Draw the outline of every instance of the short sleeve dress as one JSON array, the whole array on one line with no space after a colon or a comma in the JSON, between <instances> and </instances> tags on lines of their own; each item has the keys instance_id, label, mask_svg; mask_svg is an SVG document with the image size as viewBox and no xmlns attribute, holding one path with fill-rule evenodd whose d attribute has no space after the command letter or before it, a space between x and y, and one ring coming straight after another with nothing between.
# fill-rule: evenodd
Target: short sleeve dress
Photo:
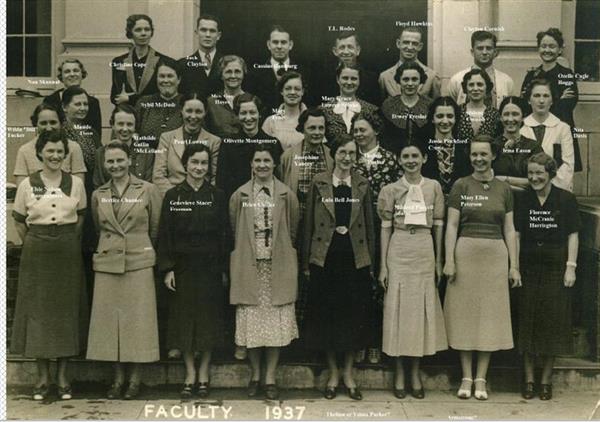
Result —
<instances>
[{"instance_id":1,"label":"short sleeve dress","mask_svg":"<svg viewBox=\"0 0 600 422\"><path fill-rule=\"evenodd\" d=\"M460 218L455 253L456 278L453 283L448 283L444 305L444 312L449 345L453 349L464 350L493 351L511 349L513 345L509 297L508 270L508 253L503 237L503 226L506 214L513 211L513 199L510 187L507 183L494 179L488 182L479 182L471 175L458 180L452 188L448 201L448 206L460 211Z\"/></svg>"}]
</instances>

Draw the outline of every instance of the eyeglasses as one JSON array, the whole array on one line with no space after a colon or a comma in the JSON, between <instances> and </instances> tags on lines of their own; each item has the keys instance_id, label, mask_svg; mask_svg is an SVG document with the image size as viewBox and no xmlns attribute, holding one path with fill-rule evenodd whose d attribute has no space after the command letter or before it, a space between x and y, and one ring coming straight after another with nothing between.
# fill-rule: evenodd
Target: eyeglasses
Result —
<instances>
[{"instance_id":1,"label":"eyeglasses","mask_svg":"<svg viewBox=\"0 0 600 422\"><path fill-rule=\"evenodd\" d=\"M352 157L356 157L356 152L354 151L348 151L338 150L335 154L341 157L345 157L348 156Z\"/></svg>"}]
</instances>

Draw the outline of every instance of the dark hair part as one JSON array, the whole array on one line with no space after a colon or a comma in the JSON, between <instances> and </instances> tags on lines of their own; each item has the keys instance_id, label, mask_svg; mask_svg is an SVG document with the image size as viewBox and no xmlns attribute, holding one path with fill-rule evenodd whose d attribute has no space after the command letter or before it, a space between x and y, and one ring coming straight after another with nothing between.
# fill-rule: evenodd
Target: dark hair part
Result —
<instances>
[{"instance_id":1,"label":"dark hair part","mask_svg":"<svg viewBox=\"0 0 600 422\"><path fill-rule=\"evenodd\" d=\"M271 35L274 32L287 33L291 40L291 35L289 31L282 26L278 24L275 24L271 26L269 33L269 40Z\"/></svg>"},{"instance_id":2,"label":"dark hair part","mask_svg":"<svg viewBox=\"0 0 600 422\"><path fill-rule=\"evenodd\" d=\"M334 45L336 45L338 41L352 37L354 37L356 42L357 46L360 46L360 41L356 31L343 31L339 33L335 36L335 40Z\"/></svg>"},{"instance_id":3,"label":"dark hair part","mask_svg":"<svg viewBox=\"0 0 600 422\"><path fill-rule=\"evenodd\" d=\"M360 120L364 120L369 123L369 124L373 129L377 135L381 135L383 130L384 126L382 119L376 114L363 111L353 116L351 123L351 134L354 129L355 123Z\"/></svg>"},{"instance_id":4,"label":"dark hair part","mask_svg":"<svg viewBox=\"0 0 600 422\"><path fill-rule=\"evenodd\" d=\"M202 14L197 20L196 24L196 28L198 28L201 20L208 20L213 21L217 23L217 29L219 32L221 27L221 23L220 19L213 15L209 14Z\"/></svg>"},{"instance_id":5,"label":"dark hair part","mask_svg":"<svg viewBox=\"0 0 600 422\"><path fill-rule=\"evenodd\" d=\"M128 145L122 143L118 141L112 141L106 145L105 148L105 153L110 150L115 150L117 149L123 151L127 156L129 158L131 154L131 151Z\"/></svg>"},{"instance_id":6,"label":"dark hair part","mask_svg":"<svg viewBox=\"0 0 600 422\"><path fill-rule=\"evenodd\" d=\"M197 100L201 102L205 108L206 111L206 106L205 102L197 93L193 92L189 92L182 95L179 101L179 105L183 108L186 102L192 100Z\"/></svg>"},{"instance_id":7,"label":"dark hair part","mask_svg":"<svg viewBox=\"0 0 600 422\"><path fill-rule=\"evenodd\" d=\"M341 72L345 69L350 69L355 70L358 72L359 76L359 82L360 80L361 74L361 70L358 64L349 64L344 62L340 62L337 66L336 71L336 80L341 74Z\"/></svg>"},{"instance_id":8,"label":"dark hair part","mask_svg":"<svg viewBox=\"0 0 600 422\"><path fill-rule=\"evenodd\" d=\"M549 174L551 180L556 176L558 167L556 161L549 155L544 152L539 152L529 157L528 164L533 163L538 164L544 166L544 168Z\"/></svg>"},{"instance_id":9,"label":"dark hair part","mask_svg":"<svg viewBox=\"0 0 600 422\"><path fill-rule=\"evenodd\" d=\"M453 134L455 134L455 129L457 129L459 118L460 120L461 111L460 107L452 97L446 96L441 96L434 100L429 107L427 118L428 125L432 125L431 126L433 130L433 118L435 114L437 107L444 106L449 106L453 108L455 114L455 118L456 122L453 130Z\"/></svg>"},{"instance_id":10,"label":"dark hair part","mask_svg":"<svg viewBox=\"0 0 600 422\"><path fill-rule=\"evenodd\" d=\"M423 42L424 34L422 29L418 27L414 26L405 26L407 27L402 27L402 28L399 33L397 39L400 39L403 33L407 32L416 33L420 34L421 40L421 42Z\"/></svg>"},{"instance_id":11,"label":"dark hair part","mask_svg":"<svg viewBox=\"0 0 600 422\"><path fill-rule=\"evenodd\" d=\"M478 42L484 41L490 39L493 41L493 47L495 48L497 43L497 39L496 35L488 31L479 30L472 33L471 38L471 47L473 48L475 47L475 43Z\"/></svg>"},{"instance_id":12,"label":"dark hair part","mask_svg":"<svg viewBox=\"0 0 600 422\"><path fill-rule=\"evenodd\" d=\"M121 104L117 105L113 110L111 114L109 122L110 126L113 126L115 122L115 117L117 113L122 112L124 113L133 115L135 120L135 127L137 132L138 127L138 123L137 114L134 107L128 104L124 103Z\"/></svg>"},{"instance_id":13,"label":"dark hair part","mask_svg":"<svg viewBox=\"0 0 600 422\"><path fill-rule=\"evenodd\" d=\"M421 66L417 63L413 61L408 62L404 62L397 68L394 77L394 79L399 85L403 72L409 70L413 70L417 71L419 75L420 83L423 84L427 80L427 76L425 72Z\"/></svg>"},{"instance_id":14,"label":"dark hair part","mask_svg":"<svg viewBox=\"0 0 600 422\"><path fill-rule=\"evenodd\" d=\"M306 91L307 86L305 81L301 73L294 71L289 71L285 72L277 82L276 86L277 92L281 92L288 81L294 79L300 79L302 83L303 89Z\"/></svg>"},{"instance_id":15,"label":"dark hair part","mask_svg":"<svg viewBox=\"0 0 600 422\"><path fill-rule=\"evenodd\" d=\"M525 94L525 98L528 102L530 100L533 88L537 86L547 86L550 91L553 102L555 102L558 96L556 91L550 81L544 78L536 78L531 81L527 87Z\"/></svg>"},{"instance_id":16,"label":"dark hair part","mask_svg":"<svg viewBox=\"0 0 600 422\"><path fill-rule=\"evenodd\" d=\"M63 81L63 77L62 73L63 67L66 64L77 63L81 71L82 79L86 78L88 74L82 62L78 59L74 58L70 58L65 60L61 62L57 69L58 73L57 72L57 77L62 83Z\"/></svg>"},{"instance_id":17,"label":"dark hair part","mask_svg":"<svg viewBox=\"0 0 600 422\"><path fill-rule=\"evenodd\" d=\"M490 148L493 155L497 156L498 154L498 145L495 141L495 140L492 136L485 134L479 134L474 136L472 140L468 144L468 154L470 154L471 150L472 144L477 143L485 143L490 145Z\"/></svg>"},{"instance_id":18,"label":"dark hair part","mask_svg":"<svg viewBox=\"0 0 600 422\"><path fill-rule=\"evenodd\" d=\"M179 62L171 58L162 56L159 60L156 66L157 71L161 66L165 66L170 68L174 70L175 71L178 78L181 79L182 75L182 67L179 63Z\"/></svg>"},{"instance_id":19,"label":"dark hair part","mask_svg":"<svg viewBox=\"0 0 600 422\"><path fill-rule=\"evenodd\" d=\"M471 78L477 75L481 76L484 80L486 85L486 95L489 95L492 91L494 85L486 71L478 68L475 68L468 71L463 77L461 84L462 89L465 94L467 93L467 84Z\"/></svg>"},{"instance_id":20,"label":"dark hair part","mask_svg":"<svg viewBox=\"0 0 600 422\"><path fill-rule=\"evenodd\" d=\"M499 112L502 116L503 109L510 104L516 105L521 110L523 117L527 116L531 113L531 109L529 105L523 98L515 96L508 96L503 99L499 107Z\"/></svg>"},{"instance_id":21,"label":"dark hair part","mask_svg":"<svg viewBox=\"0 0 600 422\"><path fill-rule=\"evenodd\" d=\"M129 39L133 38L133 34L132 32L135 25L137 21L141 20L145 20L149 23L153 36L154 32L154 28L152 19L148 15L142 14L134 14L127 17L126 24L126 37Z\"/></svg>"},{"instance_id":22,"label":"dark hair part","mask_svg":"<svg viewBox=\"0 0 600 422\"><path fill-rule=\"evenodd\" d=\"M184 151L181 158L181 162L183 166L187 172L187 164L189 160L193 155L197 153L206 152L208 157L208 175L211 175L212 163L212 159L210 150L208 146L204 143L196 141L198 142L194 142L186 144Z\"/></svg>"},{"instance_id":23,"label":"dark hair part","mask_svg":"<svg viewBox=\"0 0 600 422\"><path fill-rule=\"evenodd\" d=\"M65 153L65 158L69 153L68 141L66 135L66 134L62 128L61 129L46 131L42 132L38 137L35 144L35 148L36 156L39 161L43 161L41 155L41 153L47 143L54 143L61 142L63 145Z\"/></svg>"},{"instance_id":24,"label":"dark hair part","mask_svg":"<svg viewBox=\"0 0 600 422\"><path fill-rule=\"evenodd\" d=\"M541 42L544 37L545 36L549 36L553 38L557 43L560 48L564 48L564 38L562 32L557 28L551 27L553 28L550 28L545 31L541 31L536 34L537 44L538 48L541 44Z\"/></svg>"},{"instance_id":25,"label":"dark hair part","mask_svg":"<svg viewBox=\"0 0 600 422\"><path fill-rule=\"evenodd\" d=\"M263 105L259 97L249 93L244 93L235 97L233 103L233 110L236 116L238 115L241 107L241 104L249 102L253 102L256 106L259 112L259 120L262 113Z\"/></svg>"},{"instance_id":26,"label":"dark hair part","mask_svg":"<svg viewBox=\"0 0 600 422\"><path fill-rule=\"evenodd\" d=\"M320 108L316 107L312 107L303 111L300 115L298 119L298 124L296 128L296 132L303 133L304 131L304 126L310 117L324 117L325 125L327 124L326 119L327 121L324 111Z\"/></svg>"},{"instance_id":27,"label":"dark hair part","mask_svg":"<svg viewBox=\"0 0 600 422\"><path fill-rule=\"evenodd\" d=\"M42 103L35 107L35 108L30 118L32 125L32 126L37 127L39 116L40 113L46 110L56 113L59 122L60 124L60 118L59 111L53 106L42 102Z\"/></svg>"},{"instance_id":28,"label":"dark hair part","mask_svg":"<svg viewBox=\"0 0 600 422\"><path fill-rule=\"evenodd\" d=\"M280 150L277 146L277 143L259 143L255 145L252 160L257 152L268 152L271 156L273 160L275 167L279 166L281 155Z\"/></svg>"},{"instance_id":29,"label":"dark hair part","mask_svg":"<svg viewBox=\"0 0 600 422\"><path fill-rule=\"evenodd\" d=\"M339 148L351 142L355 142L352 136L348 134L344 134L340 136L339 136L337 140L337 142L333 142L329 145L330 151L330 155L333 159L335 163L335 156Z\"/></svg>"},{"instance_id":30,"label":"dark hair part","mask_svg":"<svg viewBox=\"0 0 600 422\"><path fill-rule=\"evenodd\" d=\"M63 91L62 98L62 106L65 107L69 105L72 100L74 96L85 94L86 96L88 95L86 91L82 88L78 86L72 86L67 88Z\"/></svg>"}]
</instances>

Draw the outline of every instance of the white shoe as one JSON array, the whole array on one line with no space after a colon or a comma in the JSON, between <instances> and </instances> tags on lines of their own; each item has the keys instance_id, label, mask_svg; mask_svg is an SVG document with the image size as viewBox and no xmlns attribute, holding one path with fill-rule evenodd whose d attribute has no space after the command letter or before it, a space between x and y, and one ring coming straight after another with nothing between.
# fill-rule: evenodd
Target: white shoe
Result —
<instances>
[{"instance_id":1,"label":"white shoe","mask_svg":"<svg viewBox=\"0 0 600 422\"><path fill-rule=\"evenodd\" d=\"M471 378L462 378L460 387L457 394L457 397L461 399L468 399L471 397L472 391L473 379Z\"/></svg>"},{"instance_id":2,"label":"white shoe","mask_svg":"<svg viewBox=\"0 0 600 422\"><path fill-rule=\"evenodd\" d=\"M234 355L237 360L245 360L247 356L247 351L246 347L242 346L236 346Z\"/></svg>"},{"instance_id":3,"label":"white shoe","mask_svg":"<svg viewBox=\"0 0 600 422\"><path fill-rule=\"evenodd\" d=\"M476 383L483 383L483 389L478 389L477 387L475 388L474 397L478 400L486 400L488 399L488 395L486 387L487 382L485 379L481 378L477 378L473 381Z\"/></svg>"},{"instance_id":4,"label":"white shoe","mask_svg":"<svg viewBox=\"0 0 600 422\"><path fill-rule=\"evenodd\" d=\"M368 359L369 363L374 364L376 364L380 362L381 357L381 353L380 349L376 348L369 348L368 351Z\"/></svg>"},{"instance_id":5,"label":"white shoe","mask_svg":"<svg viewBox=\"0 0 600 422\"><path fill-rule=\"evenodd\" d=\"M359 363L363 361L365 358L365 349L361 349L363 350L360 350L355 353L355 357L354 359L355 363Z\"/></svg>"}]
</instances>

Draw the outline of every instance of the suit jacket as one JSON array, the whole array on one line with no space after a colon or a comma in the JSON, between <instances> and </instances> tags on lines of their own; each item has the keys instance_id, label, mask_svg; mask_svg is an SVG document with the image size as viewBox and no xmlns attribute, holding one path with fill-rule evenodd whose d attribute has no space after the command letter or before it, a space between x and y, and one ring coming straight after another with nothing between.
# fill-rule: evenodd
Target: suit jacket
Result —
<instances>
[{"instance_id":1,"label":"suit jacket","mask_svg":"<svg viewBox=\"0 0 600 422\"><path fill-rule=\"evenodd\" d=\"M336 226L335 217L335 210L333 200L333 185L332 172L323 172L313 178L307 201L307 205L304 217L304 228L302 250L302 270L309 270L309 264L324 266L327 255ZM373 269L375 245L375 239L372 200L368 180L356 172L352 172L351 178L352 198L360 200L352 203L349 233L354 254L354 263L356 270L370 265Z\"/></svg>"},{"instance_id":2,"label":"suit jacket","mask_svg":"<svg viewBox=\"0 0 600 422\"><path fill-rule=\"evenodd\" d=\"M378 82L380 86L382 98L397 96L401 94L401 90L400 85L393 79L400 64L398 61L395 65L380 73ZM441 95L441 80L434 70L426 66L418 60L415 61L425 71L427 78L426 80L419 90L420 95L435 99Z\"/></svg>"},{"instance_id":3,"label":"suit jacket","mask_svg":"<svg viewBox=\"0 0 600 422\"><path fill-rule=\"evenodd\" d=\"M270 58L264 63L259 64L254 68L250 69L245 84L246 88L245 91L249 92L259 97L267 110L267 115L271 115L281 105L283 101L281 94L277 89L277 78L270 64ZM305 84L308 80L305 67L301 66L296 62L291 61L288 70L302 73ZM269 66L267 67L260 67L262 66Z\"/></svg>"},{"instance_id":4,"label":"suit jacket","mask_svg":"<svg viewBox=\"0 0 600 422\"><path fill-rule=\"evenodd\" d=\"M102 133L101 111L98 99L88 94L88 102L89 110L83 124L90 125L98 134ZM62 107L62 93L65 89L60 89L44 98L43 102L56 108L57 109L60 120L64 122L65 118L64 111Z\"/></svg>"},{"instance_id":5,"label":"suit jacket","mask_svg":"<svg viewBox=\"0 0 600 422\"><path fill-rule=\"evenodd\" d=\"M186 172L181 160L185 147L183 125L177 129L161 134L158 149L155 157L152 178L153 183L158 187L163 195L171 188L183 182L186 176ZM197 142L207 145L210 149L211 163L211 170L210 180L213 185L216 178L217 164L221 139L202 128L198 138Z\"/></svg>"},{"instance_id":6,"label":"suit jacket","mask_svg":"<svg viewBox=\"0 0 600 422\"><path fill-rule=\"evenodd\" d=\"M135 78L133 68L133 56L134 48L131 48L128 53L115 57L111 63L112 74L111 101L116 105L115 98L124 88L126 92L134 92L134 95L129 97L129 104L134 106L140 96L149 95L158 93L158 88L156 78L157 65L160 58L166 56L156 51L150 47L145 63L146 65L143 71L142 78L138 87Z\"/></svg>"},{"instance_id":7,"label":"suit jacket","mask_svg":"<svg viewBox=\"0 0 600 422\"><path fill-rule=\"evenodd\" d=\"M495 84L494 88L496 92L496 107L498 107L504 98L508 96L514 95L514 82L510 76L494 68L495 81L491 81ZM463 91L461 86L464 75L474 67L469 67L453 75L449 81L447 87L448 95L451 96L460 106L466 102L466 95Z\"/></svg>"},{"instance_id":8,"label":"suit jacket","mask_svg":"<svg viewBox=\"0 0 600 422\"><path fill-rule=\"evenodd\" d=\"M230 276L231 280L230 301L232 305L258 305L260 288L257 273L256 253L255 249L254 216L255 209L252 205L253 199L253 181L251 180L237 189L232 196L229 203L230 220L235 238L235 246L230 259ZM299 205L295 194L284 184L275 178L273 197L275 202L273 210L273 229L271 295L273 305L282 305L292 303L296 300L298 273L297 253L293 246L295 242L299 217Z\"/></svg>"},{"instance_id":9,"label":"suit jacket","mask_svg":"<svg viewBox=\"0 0 600 422\"><path fill-rule=\"evenodd\" d=\"M111 182L106 183L92 193L92 214L96 228L99 233L99 242L93 257L93 263L94 271L118 274L155 266L155 251L153 245L157 239L161 206L161 196L157 187L130 174L130 184L120 201L121 201L119 212L115 215L112 198Z\"/></svg>"},{"instance_id":10,"label":"suit jacket","mask_svg":"<svg viewBox=\"0 0 600 422\"><path fill-rule=\"evenodd\" d=\"M201 59L201 54L198 49L194 54L182 58L178 61L182 71L182 76L178 91L183 94L188 93L196 93L204 102L208 96L217 92L223 88L223 84L219 70L218 62L224 55L218 50L216 50L209 74L206 74L206 67L204 63Z\"/></svg>"},{"instance_id":11,"label":"suit jacket","mask_svg":"<svg viewBox=\"0 0 600 422\"><path fill-rule=\"evenodd\" d=\"M298 183L300 175L300 169L308 163L305 161L298 161L297 157L302 155L304 140L286 150L281 157L280 164L280 173L282 180L294 193L298 193ZM331 157L329 148L323 144L324 156L328 171L332 171L334 166L333 160Z\"/></svg>"}]
</instances>

